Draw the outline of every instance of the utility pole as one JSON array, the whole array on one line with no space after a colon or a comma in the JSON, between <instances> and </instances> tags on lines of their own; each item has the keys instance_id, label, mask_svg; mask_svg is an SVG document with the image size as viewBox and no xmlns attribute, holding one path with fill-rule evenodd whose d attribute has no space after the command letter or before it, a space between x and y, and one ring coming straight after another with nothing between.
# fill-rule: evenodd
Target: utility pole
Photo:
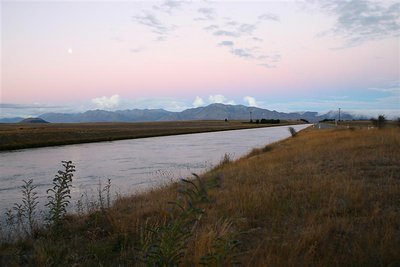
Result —
<instances>
[{"instance_id":1,"label":"utility pole","mask_svg":"<svg viewBox=\"0 0 400 267\"><path fill-rule=\"evenodd\" d=\"M339 108L339 123L341 119L340 115L341 109L342 108Z\"/></svg>"},{"instance_id":2,"label":"utility pole","mask_svg":"<svg viewBox=\"0 0 400 267\"><path fill-rule=\"evenodd\" d=\"M250 111L250 122L252 122L252 111Z\"/></svg>"}]
</instances>

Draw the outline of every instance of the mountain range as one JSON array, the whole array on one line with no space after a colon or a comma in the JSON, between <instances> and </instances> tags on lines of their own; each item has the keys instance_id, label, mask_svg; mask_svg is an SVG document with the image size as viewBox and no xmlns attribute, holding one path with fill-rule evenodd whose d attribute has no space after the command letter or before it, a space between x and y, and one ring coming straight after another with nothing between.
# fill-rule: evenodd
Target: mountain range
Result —
<instances>
[{"instance_id":1,"label":"mountain range","mask_svg":"<svg viewBox=\"0 0 400 267\"><path fill-rule=\"evenodd\" d=\"M325 119L338 119L338 111L331 111L325 114L320 115L316 112L297 112L287 113L254 107L249 107L242 105L229 105L216 103L203 107L192 108L179 112L173 112L162 109L137 109L110 111L102 110L91 110L80 113L44 113L38 117L50 123L68 123L91 122L137 122L160 121L200 120L241 120L274 119L293 120L304 119L313 122ZM369 118L359 116L355 117L348 113L341 112L341 120L365 119ZM22 121L24 118L17 117L15 118L6 118L0 119L0 123L13 123Z\"/></svg>"}]
</instances>

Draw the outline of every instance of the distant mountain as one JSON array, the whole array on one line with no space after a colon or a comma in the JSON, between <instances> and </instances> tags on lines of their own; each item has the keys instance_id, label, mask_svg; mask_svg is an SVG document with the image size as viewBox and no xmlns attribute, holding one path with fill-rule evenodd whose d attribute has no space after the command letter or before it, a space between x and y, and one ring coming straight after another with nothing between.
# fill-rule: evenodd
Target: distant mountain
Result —
<instances>
[{"instance_id":1,"label":"distant mountain","mask_svg":"<svg viewBox=\"0 0 400 267\"><path fill-rule=\"evenodd\" d=\"M331 111L320 116L317 112L304 112L300 113L296 112L288 113L254 107L250 107L238 105L212 104L208 106L188 109L181 112L173 112L162 109L138 109L113 111L97 110L91 110L81 113L74 113L70 114L64 113L47 113L40 115L43 120L54 123L100 122L137 122L160 121L198 120L221 120L225 119L232 120L249 120L251 116L252 120L263 119L278 119L291 120L304 119L313 122L325 119L338 118L338 111ZM368 119L365 117L355 117L348 113L341 112L341 119L345 120L358 119ZM20 118L14 122L18 122L24 118ZM2 122L6 119L2 119L0 122ZM10 121L14 119L9 119Z\"/></svg>"},{"instance_id":2,"label":"distant mountain","mask_svg":"<svg viewBox=\"0 0 400 267\"><path fill-rule=\"evenodd\" d=\"M127 118L129 118L128 121L166 121L171 120L168 118L172 118L176 112L173 112L167 111L163 109L135 109L131 110L120 110L115 112Z\"/></svg>"},{"instance_id":3,"label":"distant mountain","mask_svg":"<svg viewBox=\"0 0 400 267\"><path fill-rule=\"evenodd\" d=\"M27 118L22 120L18 123L50 123L46 121L41 118Z\"/></svg>"},{"instance_id":4,"label":"distant mountain","mask_svg":"<svg viewBox=\"0 0 400 267\"><path fill-rule=\"evenodd\" d=\"M142 110L138 109L131 110L120 110L112 112L113 111L97 110L91 110L81 113L74 113L70 114L64 113L47 113L40 115L40 117L50 122L57 123L65 123L88 122L136 122L159 121L168 120L168 115L174 113L161 109L146 109Z\"/></svg>"},{"instance_id":5,"label":"distant mountain","mask_svg":"<svg viewBox=\"0 0 400 267\"><path fill-rule=\"evenodd\" d=\"M90 110L83 113L70 113L72 114L64 113L46 113L39 116L47 121L54 123L66 123L89 122L109 122L126 121L130 121L129 118L115 112L108 111L102 110Z\"/></svg>"},{"instance_id":6,"label":"distant mountain","mask_svg":"<svg viewBox=\"0 0 400 267\"><path fill-rule=\"evenodd\" d=\"M182 111L179 115L180 119L209 120L216 119L220 120L224 119L233 120L243 120L250 119L250 114L253 119L260 119L264 118L273 119L296 119L300 118L299 114L292 115L287 113L283 113L275 111L253 107L249 107L241 105L210 104L209 106L189 109Z\"/></svg>"},{"instance_id":7,"label":"distant mountain","mask_svg":"<svg viewBox=\"0 0 400 267\"><path fill-rule=\"evenodd\" d=\"M10 118L2 118L0 119L0 123L17 123L24 119L25 118L19 117L14 117Z\"/></svg>"}]
</instances>

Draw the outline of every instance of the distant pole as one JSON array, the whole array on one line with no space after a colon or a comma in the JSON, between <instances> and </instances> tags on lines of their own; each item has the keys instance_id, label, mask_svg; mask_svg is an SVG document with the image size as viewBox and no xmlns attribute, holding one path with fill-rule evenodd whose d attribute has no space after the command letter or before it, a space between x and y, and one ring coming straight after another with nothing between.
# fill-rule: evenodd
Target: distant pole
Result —
<instances>
[{"instance_id":1,"label":"distant pole","mask_svg":"<svg viewBox=\"0 0 400 267\"><path fill-rule=\"evenodd\" d=\"M340 114L341 110L341 109L340 107L339 110L339 123L341 119L340 115L342 114Z\"/></svg>"},{"instance_id":2,"label":"distant pole","mask_svg":"<svg viewBox=\"0 0 400 267\"><path fill-rule=\"evenodd\" d=\"M250 122L252 122L252 111L250 111Z\"/></svg>"}]
</instances>

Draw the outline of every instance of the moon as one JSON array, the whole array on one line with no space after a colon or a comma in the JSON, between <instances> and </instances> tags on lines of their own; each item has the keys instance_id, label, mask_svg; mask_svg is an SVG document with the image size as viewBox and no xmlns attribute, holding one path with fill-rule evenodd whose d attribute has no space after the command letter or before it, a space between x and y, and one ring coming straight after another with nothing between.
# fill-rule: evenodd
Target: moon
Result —
<instances>
[{"instance_id":1,"label":"moon","mask_svg":"<svg viewBox=\"0 0 400 267\"><path fill-rule=\"evenodd\" d=\"M67 52L70 54L72 54L72 49L70 48L68 48Z\"/></svg>"}]
</instances>

